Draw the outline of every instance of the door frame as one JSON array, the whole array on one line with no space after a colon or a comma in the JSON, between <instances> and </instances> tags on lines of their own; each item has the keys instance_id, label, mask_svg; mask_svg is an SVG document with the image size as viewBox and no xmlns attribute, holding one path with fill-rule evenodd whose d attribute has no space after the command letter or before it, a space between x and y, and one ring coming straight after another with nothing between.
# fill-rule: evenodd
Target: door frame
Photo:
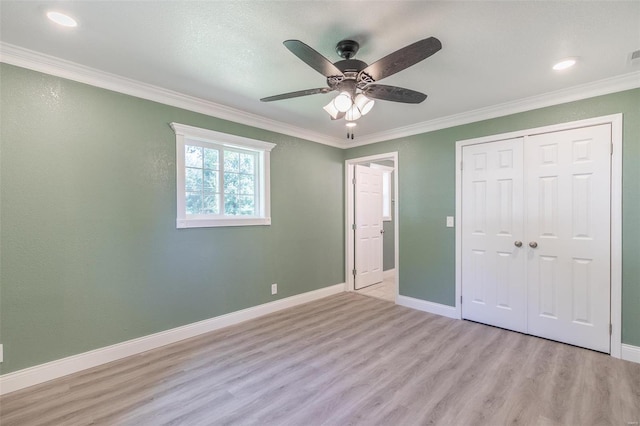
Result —
<instances>
[{"instance_id":1,"label":"door frame","mask_svg":"<svg viewBox=\"0 0 640 426\"><path fill-rule=\"evenodd\" d=\"M612 139L611 168L611 214L610 218L611 240L610 254L611 260L610 282L611 286L611 303L610 310L612 330L610 337L610 353L612 357L621 358L622 343L621 338L622 316L622 181L622 159L623 117L622 113L610 115L505 133L460 141L456 141L456 210L455 215L457 224L461 224L462 216L462 148L465 146L521 137L529 136L604 124L611 124ZM455 308L457 318L462 319L462 308L460 299L462 286L462 233L460 225L456 227Z\"/></svg>"},{"instance_id":2,"label":"door frame","mask_svg":"<svg viewBox=\"0 0 640 426\"><path fill-rule=\"evenodd\" d=\"M353 185L354 173L354 168L355 164L368 163L373 161L392 160L394 164L393 180L394 190L393 204L394 236L394 257L395 279L395 303L397 303L399 291L399 197L398 189L399 187L399 174L398 151L345 160L345 229L345 291L355 291L354 286L354 277L352 273L354 266L354 246L355 242L352 228L355 218L354 191Z\"/></svg>"}]
</instances>

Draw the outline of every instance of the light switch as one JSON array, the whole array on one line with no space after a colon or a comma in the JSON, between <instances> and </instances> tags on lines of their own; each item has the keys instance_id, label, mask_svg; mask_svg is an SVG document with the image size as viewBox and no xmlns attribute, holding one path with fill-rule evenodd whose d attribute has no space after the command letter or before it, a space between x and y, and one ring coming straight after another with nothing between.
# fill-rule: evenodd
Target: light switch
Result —
<instances>
[{"instance_id":1,"label":"light switch","mask_svg":"<svg viewBox=\"0 0 640 426\"><path fill-rule=\"evenodd\" d=\"M452 216L447 216L446 219L446 226L449 227L454 227L454 217Z\"/></svg>"}]
</instances>

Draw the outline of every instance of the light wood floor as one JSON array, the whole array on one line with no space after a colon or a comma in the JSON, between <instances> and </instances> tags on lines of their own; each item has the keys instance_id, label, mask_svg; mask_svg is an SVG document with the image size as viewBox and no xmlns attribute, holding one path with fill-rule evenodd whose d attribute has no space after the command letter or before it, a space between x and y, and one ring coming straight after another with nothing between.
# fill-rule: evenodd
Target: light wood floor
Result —
<instances>
[{"instance_id":1,"label":"light wood floor","mask_svg":"<svg viewBox=\"0 0 640 426\"><path fill-rule=\"evenodd\" d=\"M358 295L359 294L367 296L374 297L388 301L395 302L396 293L395 276L390 276L385 278L382 282L372 285L356 291Z\"/></svg>"},{"instance_id":2,"label":"light wood floor","mask_svg":"<svg viewBox=\"0 0 640 426\"><path fill-rule=\"evenodd\" d=\"M640 366L595 352L466 321L454 320L397 306L389 302L352 293L344 293L76 374L1 397L0 402L1 425L74 425L97 424L120 425L369 425L499 425L503 424L566 425L628 425L640 421Z\"/></svg>"}]
</instances>

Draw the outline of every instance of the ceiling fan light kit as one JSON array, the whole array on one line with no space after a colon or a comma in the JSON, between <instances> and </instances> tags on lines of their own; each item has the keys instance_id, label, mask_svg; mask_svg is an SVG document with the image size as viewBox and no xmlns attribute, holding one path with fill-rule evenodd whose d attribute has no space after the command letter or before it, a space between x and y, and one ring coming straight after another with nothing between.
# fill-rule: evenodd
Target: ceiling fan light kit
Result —
<instances>
[{"instance_id":1,"label":"ceiling fan light kit","mask_svg":"<svg viewBox=\"0 0 640 426\"><path fill-rule=\"evenodd\" d=\"M335 108L340 112L346 112L352 107L353 103L352 97L348 92L344 91L334 98L333 103Z\"/></svg>"},{"instance_id":2,"label":"ceiling fan light kit","mask_svg":"<svg viewBox=\"0 0 640 426\"><path fill-rule=\"evenodd\" d=\"M333 120L344 118L351 123L371 111L374 104L373 98L395 102L417 104L425 100L427 95L413 90L394 86L381 85L373 83L405 69L431 56L443 47L436 37L429 37L402 48L369 65L362 61L353 58L359 49L359 44L352 40L341 40L336 46L336 51L343 60L333 63L309 46L298 40L286 40L283 44L296 56L316 71L326 77L328 87L304 90L264 98L260 101L267 102L333 91L340 93L323 108Z\"/></svg>"},{"instance_id":3,"label":"ceiling fan light kit","mask_svg":"<svg viewBox=\"0 0 640 426\"><path fill-rule=\"evenodd\" d=\"M355 100L355 104L360 111L362 115L366 115L372 108L375 102L364 95L364 94L361 93L356 96Z\"/></svg>"},{"instance_id":4,"label":"ceiling fan light kit","mask_svg":"<svg viewBox=\"0 0 640 426\"><path fill-rule=\"evenodd\" d=\"M362 115L359 109L354 105L345 113L345 120L350 121L354 121L360 118Z\"/></svg>"},{"instance_id":5,"label":"ceiling fan light kit","mask_svg":"<svg viewBox=\"0 0 640 426\"><path fill-rule=\"evenodd\" d=\"M340 115L340 114L344 114L337 110L334 104L334 103L333 99L330 103L323 107L323 108L330 116L333 120L337 120Z\"/></svg>"}]
</instances>

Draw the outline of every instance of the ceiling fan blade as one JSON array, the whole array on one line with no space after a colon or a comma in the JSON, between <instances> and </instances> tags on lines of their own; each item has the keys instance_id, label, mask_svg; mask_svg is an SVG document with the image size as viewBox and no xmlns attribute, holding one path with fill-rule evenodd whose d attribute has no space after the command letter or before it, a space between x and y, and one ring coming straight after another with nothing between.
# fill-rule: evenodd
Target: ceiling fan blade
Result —
<instances>
[{"instance_id":1,"label":"ceiling fan blade","mask_svg":"<svg viewBox=\"0 0 640 426\"><path fill-rule=\"evenodd\" d=\"M378 81L386 77L390 76L411 66L425 59L434 54L442 48L441 42L436 37L430 37L414 43L398 50L373 63L361 71L358 77L358 81L365 74L374 81Z\"/></svg>"},{"instance_id":2,"label":"ceiling fan blade","mask_svg":"<svg viewBox=\"0 0 640 426\"><path fill-rule=\"evenodd\" d=\"M428 95L409 89L393 86L374 84L366 87L362 92L368 97L383 100L405 103L416 104L420 103L426 99Z\"/></svg>"},{"instance_id":3,"label":"ceiling fan blade","mask_svg":"<svg viewBox=\"0 0 640 426\"><path fill-rule=\"evenodd\" d=\"M315 70L326 77L338 76L342 76L343 74L337 67L326 58L309 46L298 40L285 40L283 43L291 52Z\"/></svg>"},{"instance_id":4,"label":"ceiling fan blade","mask_svg":"<svg viewBox=\"0 0 640 426\"><path fill-rule=\"evenodd\" d=\"M293 92L267 97L260 99L260 101L265 102L269 102L279 100L292 98L310 95L322 93L327 93L333 90L327 87L323 87L325 88L321 88L302 90Z\"/></svg>"}]
</instances>

